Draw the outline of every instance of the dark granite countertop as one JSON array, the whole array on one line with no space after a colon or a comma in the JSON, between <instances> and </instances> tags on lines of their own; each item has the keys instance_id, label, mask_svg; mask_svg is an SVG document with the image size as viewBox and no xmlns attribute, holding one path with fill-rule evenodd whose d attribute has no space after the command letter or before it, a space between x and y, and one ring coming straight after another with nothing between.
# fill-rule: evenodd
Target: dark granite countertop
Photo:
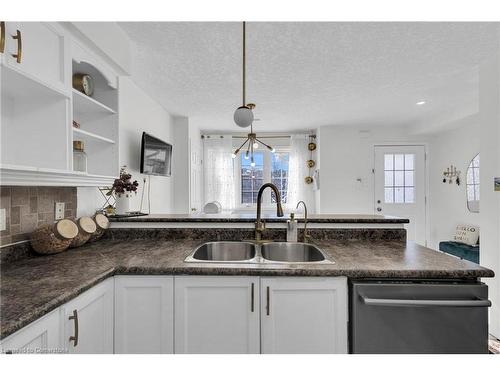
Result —
<instances>
[{"instance_id":1,"label":"dark granite countertop","mask_svg":"<svg viewBox=\"0 0 500 375\"><path fill-rule=\"evenodd\" d=\"M193 215L183 214L155 214L143 216L124 218L109 218L113 222L184 222L237 223L255 222L256 217L254 212L246 214L197 214ZM409 219L390 216L378 215L338 215L318 214L318 215L308 215L308 221L312 223L339 223L378 224L402 224L409 223ZM278 217L271 215L263 215L263 219L267 222L286 222L288 216ZM303 222L302 214L297 214L297 220Z\"/></svg>"},{"instance_id":2,"label":"dark granite countertop","mask_svg":"<svg viewBox=\"0 0 500 375\"><path fill-rule=\"evenodd\" d=\"M246 264L210 264L184 263L185 258L197 245L205 241L184 239L174 241L170 240L149 239L117 240L107 239L55 255L47 256L36 256L2 264L0 283L1 302L0 306L1 320L0 326L2 339L68 301L108 277L119 274L152 275L174 274L209 275L313 276L344 276L352 278L452 278L457 279L495 276L493 272L478 265L415 244L396 241L329 240L316 242L336 264L320 265Z\"/></svg>"}]
</instances>

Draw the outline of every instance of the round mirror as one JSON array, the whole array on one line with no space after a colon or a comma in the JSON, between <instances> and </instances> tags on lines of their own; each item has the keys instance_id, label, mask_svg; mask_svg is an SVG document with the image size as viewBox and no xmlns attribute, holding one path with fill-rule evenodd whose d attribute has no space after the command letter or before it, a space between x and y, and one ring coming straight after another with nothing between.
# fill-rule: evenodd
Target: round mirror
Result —
<instances>
[{"instance_id":1,"label":"round mirror","mask_svg":"<svg viewBox=\"0 0 500 375\"><path fill-rule=\"evenodd\" d=\"M478 213L480 208L480 188L480 154L477 154L472 160L469 165L467 170L466 179L467 205L470 212Z\"/></svg>"}]
</instances>

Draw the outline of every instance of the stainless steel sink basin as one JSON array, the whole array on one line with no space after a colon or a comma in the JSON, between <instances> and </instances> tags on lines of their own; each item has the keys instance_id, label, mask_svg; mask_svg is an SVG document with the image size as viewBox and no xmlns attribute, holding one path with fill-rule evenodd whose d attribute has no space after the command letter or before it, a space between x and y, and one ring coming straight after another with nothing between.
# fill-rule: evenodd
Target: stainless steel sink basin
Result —
<instances>
[{"instance_id":1,"label":"stainless steel sink basin","mask_svg":"<svg viewBox=\"0 0 500 375\"><path fill-rule=\"evenodd\" d=\"M227 241L217 241L204 243L195 249L185 260L185 262L204 263L235 263L268 264L278 263L285 264L333 264L334 262L326 257L322 250L313 244L305 243L281 242L272 242L260 244L256 244L251 242Z\"/></svg>"},{"instance_id":2,"label":"stainless steel sink basin","mask_svg":"<svg viewBox=\"0 0 500 375\"><path fill-rule=\"evenodd\" d=\"M332 264L333 262L327 259L324 253L319 248L312 244L306 243L284 242L272 242L270 243L264 243L261 248L261 254L264 261L290 263L327 263Z\"/></svg>"},{"instance_id":3,"label":"stainless steel sink basin","mask_svg":"<svg viewBox=\"0 0 500 375\"><path fill-rule=\"evenodd\" d=\"M216 242L207 242L198 247L191 255L186 258L185 262L248 262L253 260L256 256L256 247L253 243L247 242L220 241Z\"/></svg>"}]
</instances>

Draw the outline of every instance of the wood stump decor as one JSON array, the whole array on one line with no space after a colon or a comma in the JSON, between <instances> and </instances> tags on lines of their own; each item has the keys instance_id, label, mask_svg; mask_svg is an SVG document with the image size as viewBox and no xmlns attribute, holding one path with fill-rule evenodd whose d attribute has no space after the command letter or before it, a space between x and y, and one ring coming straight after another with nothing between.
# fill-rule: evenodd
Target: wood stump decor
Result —
<instances>
[{"instance_id":1,"label":"wood stump decor","mask_svg":"<svg viewBox=\"0 0 500 375\"><path fill-rule=\"evenodd\" d=\"M67 249L70 245L72 241L78 234L79 230L77 225L71 219L63 219L53 224L46 224L42 225L33 231L30 239L32 248L39 254L54 254L59 253Z\"/></svg>"},{"instance_id":2,"label":"wood stump decor","mask_svg":"<svg viewBox=\"0 0 500 375\"><path fill-rule=\"evenodd\" d=\"M89 242L93 242L101 238L109 227L109 221L107 217L101 213L96 213L93 218L94 221L96 225L96 230L91 236L89 240Z\"/></svg>"},{"instance_id":3,"label":"wood stump decor","mask_svg":"<svg viewBox=\"0 0 500 375\"><path fill-rule=\"evenodd\" d=\"M80 217L76 222L78 228L78 232L77 236L72 239L70 246L72 248L81 246L87 242L90 239L92 234L96 232L97 228L96 224L92 218L88 217Z\"/></svg>"}]
</instances>

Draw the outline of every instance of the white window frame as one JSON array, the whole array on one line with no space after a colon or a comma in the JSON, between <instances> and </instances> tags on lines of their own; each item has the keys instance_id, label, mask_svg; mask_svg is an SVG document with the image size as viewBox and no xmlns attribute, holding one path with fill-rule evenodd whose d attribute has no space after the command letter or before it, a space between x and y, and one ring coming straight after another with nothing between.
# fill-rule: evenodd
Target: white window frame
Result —
<instances>
[{"instance_id":1,"label":"white window frame","mask_svg":"<svg viewBox=\"0 0 500 375\"><path fill-rule=\"evenodd\" d=\"M238 155L238 157L234 159L234 172L236 184L235 198L236 200L234 207L239 211L250 211L252 212L256 210L256 203L250 204L245 204L241 203L241 155ZM260 146L255 152L263 152L264 156L263 176L263 183L271 182L272 178L272 153ZM262 209L267 210L272 210L276 208L275 204L271 203L271 189L266 189L263 194ZM290 146L275 146L276 153L285 152L290 153Z\"/></svg>"}]
</instances>

